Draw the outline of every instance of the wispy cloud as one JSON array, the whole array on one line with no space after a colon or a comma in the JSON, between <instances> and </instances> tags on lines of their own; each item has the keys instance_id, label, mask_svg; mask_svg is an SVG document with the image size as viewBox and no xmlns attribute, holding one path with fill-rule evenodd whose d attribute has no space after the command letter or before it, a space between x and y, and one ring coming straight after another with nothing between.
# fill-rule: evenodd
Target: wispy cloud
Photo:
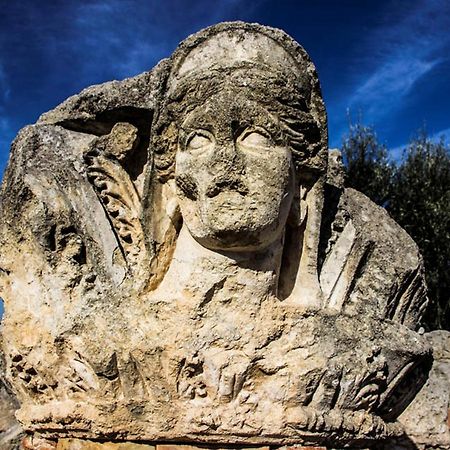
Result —
<instances>
[{"instance_id":1,"label":"wispy cloud","mask_svg":"<svg viewBox=\"0 0 450 450\"><path fill-rule=\"evenodd\" d=\"M408 94L416 82L442 61L442 58L437 58L430 61L424 61L419 58L400 55L395 60L387 61L378 69L359 87L350 99L350 105L365 106L366 113L372 117L385 114L392 108L398 105L400 100Z\"/></svg>"},{"instance_id":2,"label":"wispy cloud","mask_svg":"<svg viewBox=\"0 0 450 450\"><path fill-rule=\"evenodd\" d=\"M11 91L9 83L7 77L6 71L3 63L0 60L0 110L1 110L3 102L9 99Z\"/></svg>"},{"instance_id":3,"label":"wispy cloud","mask_svg":"<svg viewBox=\"0 0 450 450\"><path fill-rule=\"evenodd\" d=\"M211 7L211 3L204 0L193 2L188 8L177 0L169 0L163 3L156 0L150 0L145 3L135 0L96 0L88 3L81 3L75 10L73 35L69 37L68 46L74 45L72 39L76 38L76 52L81 55L92 54L94 58L80 58L86 73L99 73L99 60L104 70L110 69L118 77L130 76L149 69L159 60L170 55L179 41L185 37L186 28L193 32L203 27L225 19L230 13L239 9L245 0L224 0Z\"/></svg>"},{"instance_id":4,"label":"wispy cloud","mask_svg":"<svg viewBox=\"0 0 450 450\"><path fill-rule=\"evenodd\" d=\"M212 4L206 0L195 0L189 3L182 0L101 0L50 2L46 1L37 3L33 0L22 0L18 2L9 2L4 15L0 17L0 27L4 32L0 34L0 122L0 167L6 159L7 146L18 129L26 123L33 122L41 112L49 109L86 86L114 79L129 77L150 69L161 59L170 55L178 43L189 34L219 21L245 18L246 13L267 0L225 0Z\"/></svg>"},{"instance_id":5,"label":"wispy cloud","mask_svg":"<svg viewBox=\"0 0 450 450\"><path fill-rule=\"evenodd\" d=\"M401 105L403 100L411 91L414 85L448 57L448 52L450 45L450 3L446 0L422 0L414 4L407 14L393 26L382 27L370 36L367 41L368 51L375 55L375 66L371 71L364 73L349 100L349 107L363 109L371 119L375 121Z\"/></svg>"},{"instance_id":6,"label":"wispy cloud","mask_svg":"<svg viewBox=\"0 0 450 450\"><path fill-rule=\"evenodd\" d=\"M441 142L442 139L447 146L450 145L450 128L446 128L434 133L429 136L429 140L432 142L437 143ZM409 144L408 142L403 144L395 147L389 150L389 156L391 160L396 161L400 161L404 157L405 151Z\"/></svg>"},{"instance_id":7,"label":"wispy cloud","mask_svg":"<svg viewBox=\"0 0 450 450\"><path fill-rule=\"evenodd\" d=\"M438 142L442 139L448 144L450 144L450 128L446 128L435 133L431 136L431 140L435 141L433 142Z\"/></svg>"}]
</instances>

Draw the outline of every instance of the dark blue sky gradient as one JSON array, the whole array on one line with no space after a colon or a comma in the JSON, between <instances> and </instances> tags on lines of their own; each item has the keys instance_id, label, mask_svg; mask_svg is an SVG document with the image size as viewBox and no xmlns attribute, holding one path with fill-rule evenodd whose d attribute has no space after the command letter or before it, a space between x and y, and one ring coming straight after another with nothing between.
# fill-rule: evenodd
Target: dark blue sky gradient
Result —
<instances>
[{"instance_id":1,"label":"dark blue sky gradient","mask_svg":"<svg viewBox=\"0 0 450 450\"><path fill-rule=\"evenodd\" d=\"M89 85L135 75L151 68L162 58L170 55L178 43L188 35L206 26L225 20L242 20L262 23L284 29L305 47L315 63L318 70L329 116L330 147L339 146L348 126L348 110L355 121L360 114L364 123L374 126L381 141L393 149L393 157L399 156L398 150L425 124L430 135L450 135L450 1L446 0L314 0L305 1L261 0L186 1L174 0L50 0L0 0L0 174L6 163L10 143L20 128L37 120L38 116Z\"/></svg>"}]
</instances>

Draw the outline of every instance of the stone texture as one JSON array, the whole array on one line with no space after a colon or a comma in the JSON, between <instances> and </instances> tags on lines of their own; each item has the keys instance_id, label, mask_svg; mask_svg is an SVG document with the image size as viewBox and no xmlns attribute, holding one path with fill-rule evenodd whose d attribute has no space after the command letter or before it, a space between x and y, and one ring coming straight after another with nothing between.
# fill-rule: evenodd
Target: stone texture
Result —
<instances>
[{"instance_id":1,"label":"stone texture","mask_svg":"<svg viewBox=\"0 0 450 450\"><path fill-rule=\"evenodd\" d=\"M156 450L196 450L205 449L205 446L184 445L182 444L159 444L156 446ZM266 446L260 446L256 447L227 447L228 450L270 450L270 447ZM227 450L224 448L219 446L215 446L211 449L218 450Z\"/></svg>"},{"instance_id":2,"label":"stone texture","mask_svg":"<svg viewBox=\"0 0 450 450\"><path fill-rule=\"evenodd\" d=\"M450 449L450 412L450 332L441 330L425 334L433 348L434 361L428 381L399 419L404 426L407 434L418 449Z\"/></svg>"},{"instance_id":3,"label":"stone texture","mask_svg":"<svg viewBox=\"0 0 450 450\"><path fill-rule=\"evenodd\" d=\"M295 450L293 449L302 450L326 450L326 447L321 447L303 446L284 446L286 447L282 447L278 450Z\"/></svg>"},{"instance_id":4,"label":"stone texture","mask_svg":"<svg viewBox=\"0 0 450 450\"><path fill-rule=\"evenodd\" d=\"M138 127L143 134L149 135L152 112L155 108L158 87L161 80L161 73L166 70L167 61L163 60L152 71L144 73L138 76L121 81L114 81L86 88L79 94L71 97L53 110L43 114L36 123L43 124L60 125L67 129L77 131L86 132L96 135L103 135L108 133L114 125L123 118L128 122Z\"/></svg>"},{"instance_id":5,"label":"stone texture","mask_svg":"<svg viewBox=\"0 0 450 450\"><path fill-rule=\"evenodd\" d=\"M283 446L285 447L280 447L279 450L320 450L326 450L326 447L319 447L313 446L315 447L309 446Z\"/></svg>"},{"instance_id":6,"label":"stone texture","mask_svg":"<svg viewBox=\"0 0 450 450\"><path fill-rule=\"evenodd\" d=\"M22 440L22 445L21 449L26 450L55 450L57 446L57 442L54 440L50 440L44 439L38 436L28 435Z\"/></svg>"},{"instance_id":7,"label":"stone texture","mask_svg":"<svg viewBox=\"0 0 450 450\"><path fill-rule=\"evenodd\" d=\"M21 442L24 436L22 428L15 418L15 412L19 406L18 402L12 390L10 385L7 381L5 375L5 363L2 348L2 338L0 333L0 449L5 450L19 450Z\"/></svg>"},{"instance_id":8,"label":"stone texture","mask_svg":"<svg viewBox=\"0 0 450 450\"><path fill-rule=\"evenodd\" d=\"M58 443L56 450L154 450L158 448L154 445L148 444L143 444L131 442L125 443L103 442L96 442L88 440L70 439L61 439Z\"/></svg>"},{"instance_id":9,"label":"stone texture","mask_svg":"<svg viewBox=\"0 0 450 450\"><path fill-rule=\"evenodd\" d=\"M339 149L329 149L328 161L327 176L327 184L339 189L340 190L344 188L345 184L346 174L342 158L342 155Z\"/></svg>"},{"instance_id":10,"label":"stone texture","mask_svg":"<svg viewBox=\"0 0 450 450\"><path fill-rule=\"evenodd\" d=\"M17 415L25 428L46 438L107 440L195 442L207 445L267 445L358 446L403 434L397 418L426 380L431 361L429 345L416 331L427 302L421 258L414 242L387 214L363 195L343 186L338 154L328 156L326 115L315 68L304 50L282 31L244 23L226 23L206 29L182 42L172 56L150 72L131 79L89 88L40 118L38 123L22 130L14 142L1 193L0 256L0 292L5 301L4 335L8 376L22 405Z\"/></svg>"}]
</instances>

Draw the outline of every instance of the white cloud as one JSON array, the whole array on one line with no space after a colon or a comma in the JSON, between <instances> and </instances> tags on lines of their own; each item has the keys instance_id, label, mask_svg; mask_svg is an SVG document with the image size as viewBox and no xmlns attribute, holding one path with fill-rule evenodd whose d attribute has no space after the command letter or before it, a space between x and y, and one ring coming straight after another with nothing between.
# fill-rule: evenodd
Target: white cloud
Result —
<instances>
[{"instance_id":1,"label":"white cloud","mask_svg":"<svg viewBox=\"0 0 450 450\"><path fill-rule=\"evenodd\" d=\"M390 109L398 104L398 100L408 94L416 82L441 62L441 59L435 59L431 61L425 61L415 57L403 56L399 56L395 60L387 61L377 70L361 85L357 89L350 100L350 105L366 105L365 111L371 115L385 114Z\"/></svg>"},{"instance_id":2,"label":"white cloud","mask_svg":"<svg viewBox=\"0 0 450 450\"><path fill-rule=\"evenodd\" d=\"M394 26L380 28L368 39L367 52L376 55L376 64L373 70L364 74L358 82L348 103L351 108L361 108L370 116L370 120L376 120L386 115L393 109L401 105L401 101L410 93L416 83L447 58L450 41L450 35L447 31L450 27L450 3L445 0L421 0Z\"/></svg>"},{"instance_id":3,"label":"white cloud","mask_svg":"<svg viewBox=\"0 0 450 450\"><path fill-rule=\"evenodd\" d=\"M0 133L6 131L4 130L9 130L9 126L10 127L8 118L1 116L0 117Z\"/></svg>"},{"instance_id":4,"label":"white cloud","mask_svg":"<svg viewBox=\"0 0 450 450\"><path fill-rule=\"evenodd\" d=\"M450 146L450 128L446 128L432 134L429 138L431 141L437 143L444 139L444 143ZM394 161L398 161L402 159L404 155L406 149L410 143L405 143L389 150L389 157Z\"/></svg>"},{"instance_id":5,"label":"white cloud","mask_svg":"<svg viewBox=\"0 0 450 450\"><path fill-rule=\"evenodd\" d=\"M405 150L406 149L408 144L404 144L391 149L389 149L389 155L388 155L390 160L396 162L400 162L403 157Z\"/></svg>"},{"instance_id":6,"label":"white cloud","mask_svg":"<svg viewBox=\"0 0 450 450\"><path fill-rule=\"evenodd\" d=\"M450 128L447 128L435 133L431 136L431 140L438 142L443 138L446 143L449 144L450 144Z\"/></svg>"}]
</instances>

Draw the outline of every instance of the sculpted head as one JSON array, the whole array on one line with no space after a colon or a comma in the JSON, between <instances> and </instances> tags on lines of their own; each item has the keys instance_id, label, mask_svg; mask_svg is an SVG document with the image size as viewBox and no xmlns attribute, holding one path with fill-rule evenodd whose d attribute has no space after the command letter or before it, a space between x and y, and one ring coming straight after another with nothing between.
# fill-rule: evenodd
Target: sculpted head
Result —
<instances>
[{"instance_id":1,"label":"sculpted head","mask_svg":"<svg viewBox=\"0 0 450 450\"><path fill-rule=\"evenodd\" d=\"M167 81L167 91L154 128L155 168L161 180L174 179L182 218L192 236L204 247L217 250L256 250L266 247L282 237L288 219L299 215L300 185L310 183L324 172L326 165L326 120L317 77L313 66L303 49L283 32L266 27L239 23L230 23L211 27L186 40L173 55L171 71Z\"/></svg>"}]
</instances>

